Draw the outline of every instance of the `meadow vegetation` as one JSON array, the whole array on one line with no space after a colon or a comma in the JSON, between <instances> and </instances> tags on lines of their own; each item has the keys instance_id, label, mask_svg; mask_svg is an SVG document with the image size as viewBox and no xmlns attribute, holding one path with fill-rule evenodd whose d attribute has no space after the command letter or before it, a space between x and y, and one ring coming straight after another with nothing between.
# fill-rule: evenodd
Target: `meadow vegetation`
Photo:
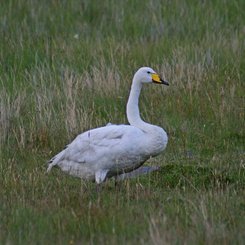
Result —
<instances>
[{"instance_id":1,"label":"meadow vegetation","mask_svg":"<svg viewBox=\"0 0 245 245\"><path fill-rule=\"evenodd\" d=\"M244 135L245 24L245 4L243 0L186 1L169 0L98 1L92 0L57 1L10 0L1 2L0 16L0 244L204 244L245 244L245 190ZM78 134L85 130L111 123L126 123L125 108L133 74L140 66L151 66L170 82L170 87L144 86L140 102L141 115L144 120L165 128L169 136L169 143L165 152L156 158L151 159L145 164L162 166L160 171L125 181L115 188L113 180L105 183L101 192L96 192L94 183L87 183L86 193L80 180L66 175L56 168L50 174L46 174L47 160L57 153Z\"/></svg>"}]
</instances>

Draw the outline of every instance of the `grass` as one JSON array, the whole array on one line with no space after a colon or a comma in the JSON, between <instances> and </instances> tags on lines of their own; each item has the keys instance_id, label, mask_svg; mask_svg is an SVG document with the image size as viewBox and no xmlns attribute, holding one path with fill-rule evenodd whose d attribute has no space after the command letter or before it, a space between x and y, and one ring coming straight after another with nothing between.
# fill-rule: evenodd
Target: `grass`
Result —
<instances>
[{"instance_id":1,"label":"grass","mask_svg":"<svg viewBox=\"0 0 245 245\"><path fill-rule=\"evenodd\" d=\"M245 49L244 36L245 6L243 0L231 1L120 1L46 1L40 2L11 0L3 2L0 11L0 30L2 38L0 44L0 224L0 244L136 244L244 244L245 204L244 194L245 178L244 155L244 109ZM50 174L46 174L46 161L59 151L79 133L85 130L110 123L126 123L125 107L132 77L137 67L150 65L169 81L171 86L164 88L154 85L144 87L141 97L140 106L142 117L147 121L165 128L169 136L169 143L165 153L151 160L146 164L162 166L160 171L123 182L116 189L112 180L104 184L102 192L96 193L94 183L88 183L87 191L83 193L81 180L65 175L55 168Z\"/></svg>"}]
</instances>

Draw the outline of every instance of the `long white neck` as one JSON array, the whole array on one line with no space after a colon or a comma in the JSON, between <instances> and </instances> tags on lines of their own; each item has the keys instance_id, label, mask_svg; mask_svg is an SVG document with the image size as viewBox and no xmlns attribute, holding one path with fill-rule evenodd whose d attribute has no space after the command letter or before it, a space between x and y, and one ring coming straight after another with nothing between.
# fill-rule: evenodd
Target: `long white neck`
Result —
<instances>
[{"instance_id":1,"label":"long white neck","mask_svg":"<svg viewBox=\"0 0 245 245\"><path fill-rule=\"evenodd\" d=\"M161 127L150 124L143 121L140 116L138 102L139 102L139 98L142 87L142 83L137 79L137 76L134 76L128 101L127 106L127 117L130 124L131 125L140 129L146 133L146 138L144 138L143 143L145 147L147 145L146 155L151 155L153 156L158 154L165 148L167 144L168 138L166 133Z\"/></svg>"},{"instance_id":2,"label":"long white neck","mask_svg":"<svg viewBox=\"0 0 245 245\"><path fill-rule=\"evenodd\" d=\"M142 83L136 81L134 77L127 105L127 118L130 125L140 128L143 130L147 130L149 127L153 125L147 123L142 120L140 116L138 102L139 104L139 98L142 87Z\"/></svg>"}]
</instances>

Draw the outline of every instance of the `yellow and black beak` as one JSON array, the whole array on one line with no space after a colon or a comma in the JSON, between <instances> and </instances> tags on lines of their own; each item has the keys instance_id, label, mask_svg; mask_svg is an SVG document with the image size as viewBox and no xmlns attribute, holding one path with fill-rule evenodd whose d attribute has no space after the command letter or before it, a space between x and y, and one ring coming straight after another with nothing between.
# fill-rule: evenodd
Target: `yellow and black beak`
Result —
<instances>
[{"instance_id":1,"label":"yellow and black beak","mask_svg":"<svg viewBox=\"0 0 245 245\"><path fill-rule=\"evenodd\" d=\"M160 84L163 84L169 86L169 85L168 81L163 80L158 74L155 73L151 75L152 77L152 82Z\"/></svg>"}]
</instances>

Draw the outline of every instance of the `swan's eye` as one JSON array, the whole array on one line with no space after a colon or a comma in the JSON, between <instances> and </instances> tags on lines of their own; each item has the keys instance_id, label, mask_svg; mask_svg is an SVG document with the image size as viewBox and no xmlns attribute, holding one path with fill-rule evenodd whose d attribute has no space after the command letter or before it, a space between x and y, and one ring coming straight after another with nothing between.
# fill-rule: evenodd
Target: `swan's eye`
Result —
<instances>
[{"instance_id":1,"label":"swan's eye","mask_svg":"<svg viewBox=\"0 0 245 245\"><path fill-rule=\"evenodd\" d=\"M151 74L151 72L149 71L146 72L149 74Z\"/></svg>"}]
</instances>

